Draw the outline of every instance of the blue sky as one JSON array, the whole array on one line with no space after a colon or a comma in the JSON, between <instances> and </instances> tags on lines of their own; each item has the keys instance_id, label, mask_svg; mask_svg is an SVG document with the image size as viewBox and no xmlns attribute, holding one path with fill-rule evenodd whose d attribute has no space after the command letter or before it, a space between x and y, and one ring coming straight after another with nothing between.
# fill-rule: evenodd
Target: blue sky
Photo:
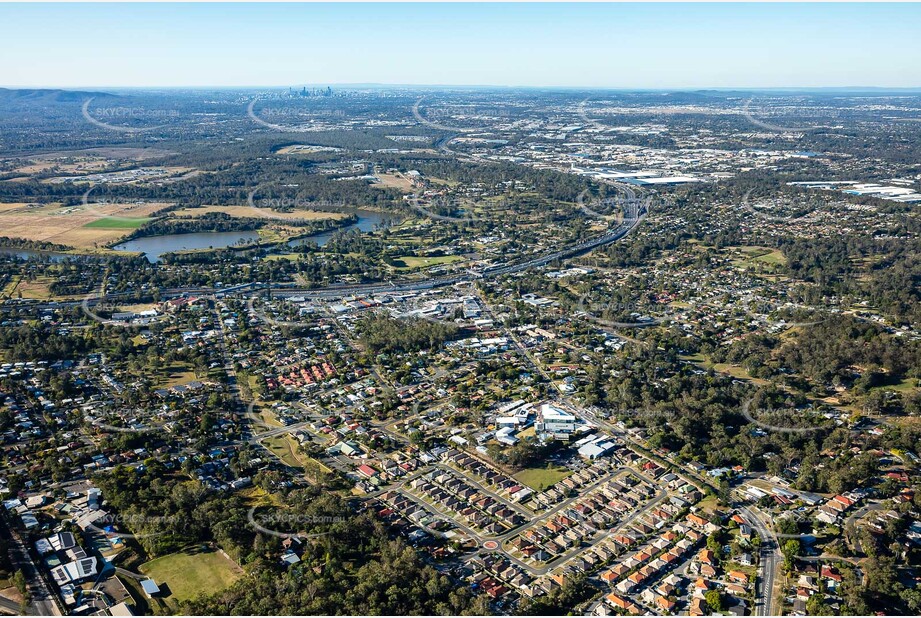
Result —
<instances>
[{"instance_id":1,"label":"blue sky","mask_svg":"<svg viewBox=\"0 0 921 618\"><path fill-rule=\"evenodd\" d=\"M274 86L359 83L650 88L877 86L888 87L921 87L921 4L906 4L224 4L103 4L0 4L0 85L38 87L134 86Z\"/></svg>"}]
</instances>

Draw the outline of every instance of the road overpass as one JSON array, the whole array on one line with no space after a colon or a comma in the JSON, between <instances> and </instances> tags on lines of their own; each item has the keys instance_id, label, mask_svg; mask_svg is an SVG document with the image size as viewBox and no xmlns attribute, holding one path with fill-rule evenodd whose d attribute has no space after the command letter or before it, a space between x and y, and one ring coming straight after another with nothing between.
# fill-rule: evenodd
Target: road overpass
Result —
<instances>
[{"instance_id":1,"label":"road overpass","mask_svg":"<svg viewBox=\"0 0 921 618\"><path fill-rule=\"evenodd\" d=\"M633 204L623 220L619 225L600 236L515 263L486 269L479 273L467 272L453 276L414 281L362 284L336 284L318 288L304 288L292 283L270 284L259 282L250 282L225 288L190 287L168 288L159 291L159 297L164 300L184 297L201 296L224 297L239 293L265 290L278 297L301 297L313 299L331 299L354 296L420 291L523 272L529 269L544 266L555 261L575 257L624 238L642 221L646 214L644 207ZM104 302L116 302L127 297L125 291L101 295L90 295L83 300L59 302L0 304L0 308L21 307L48 309L81 305L92 306Z\"/></svg>"}]
</instances>

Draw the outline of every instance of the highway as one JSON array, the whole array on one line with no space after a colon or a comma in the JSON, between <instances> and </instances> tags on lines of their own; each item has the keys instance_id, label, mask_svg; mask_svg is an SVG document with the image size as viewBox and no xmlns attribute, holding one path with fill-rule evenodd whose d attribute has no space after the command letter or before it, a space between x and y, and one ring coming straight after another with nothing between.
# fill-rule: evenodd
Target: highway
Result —
<instances>
[{"instance_id":1,"label":"highway","mask_svg":"<svg viewBox=\"0 0 921 618\"><path fill-rule=\"evenodd\" d=\"M219 298L240 292L265 290L277 297L297 296L314 299L333 299L348 296L365 296L375 294L396 293L426 290L512 274L543 266L555 261L571 258L617 241L628 235L647 216L645 206L631 203L621 223L600 236L518 262L513 264L489 268L476 275L469 273L417 281L347 285L337 284L319 288L298 287L294 284L266 284L259 282L252 282L224 288L189 287L167 288L159 291L160 298L164 300L188 296L207 296ZM100 294L92 293L82 300L31 303L3 302L0 307L16 307L25 306L38 309L49 309L81 305L86 309L102 302L116 302L127 295L123 292Z\"/></svg>"},{"instance_id":2,"label":"highway","mask_svg":"<svg viewBox=\"0 0 921 618\"><path fill-rule=\"evenodd\" d=\"M299 296L316 299L334 299L346 296L419 291L518 273L557 261L577 256L622 239L634 229L646 215L645 208L632 205L621 223L600 236L515 263L486 269L481 273L472 273L418 281L408 281L386 284L336 285L318 289L297 287L293 284L266 285L260 282L252 282L226 288L205 288L201 287L169 288L158 291L162 300L187 296L203 296L217 298L240 292L267 290L274 296ZM29 557L26 549L15 534L10 536L14 564L24 571L33 596L32 611L40 615L61 615L52 593ZM25 306L41 309L53 309L70 306L82 306L87 314L92 315L91 307L103 302L115 302L126 297L125 292L111 293L91 293L85 299L63 302L21 303L1 303L4 308ZM233 394L239 397L228 355L223 324L218 315L221 334L220 344L232 385ZM271 436L288 433L308 424L301 423L290 426L271 430L250 437L249 442L256 442ZM542 515L540 519L557 512L556 508Z\"/></svg>"}]
</instances>

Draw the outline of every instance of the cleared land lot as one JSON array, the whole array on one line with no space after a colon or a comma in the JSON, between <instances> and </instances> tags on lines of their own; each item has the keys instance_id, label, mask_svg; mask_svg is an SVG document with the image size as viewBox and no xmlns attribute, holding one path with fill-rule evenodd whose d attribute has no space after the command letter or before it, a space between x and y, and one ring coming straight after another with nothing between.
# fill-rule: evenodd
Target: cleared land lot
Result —
<instances>
[{"instance_id":1,"label":"cleared land lot","mask_svg":"<svg viewBox=\"0 0 921 618\"><path fill-rule=\"evenodd\" d=\"M28 204L0 204L0 236L50 242L80 249L92 249L102 247L121 238L148 220L150 215L169 205L165 203L112 203L100 204L91 203L88 207L83 205L64 207L59 204L40 205Z\"/></svg>"},{"instance_id":2,"label":"cleared land lot","mask_svg":"<svg viewBox=\"0 0 921 618\"><path fill-rule=\"evenodd\" d=\"M289 435L281 435L265 439L262 443L277 457L285 464L291 467L303 470L309 481L319 472L328 474L332 472L330 468L321 462L305 454L299 452L297 441Z\"/></svg>"},{"instance_id":3,"label":"cleared land lot","mask_svg":"<svg viewBox=\"0 0 921 618\"><path fill-rule=\"evenodd\" d=\"M169 388L175 386L187 384L200 378L196 376L191 364L178 362L170 366L161 369L156 376L157 386L160 388ZM130 311L134 311L134 309L123 308L122 310Z\"/></svg>"},{"instance_id":4,"label":"cleared land lot","mask_svg":"<svg viewBox=\"0 0 921 618\"><path fill-rule=\"evenodd\" d=\"M713 363L705 354L699 353L694 355L684 355L682 358L691 362L704 369L708 369L729 375L737 379L749 381L758 385L765 385L769 383L765 380L751 376L749 372L741 366L724 363Z\"/></svg>"},{"instance_id":5,"label":"cleared land lot","mask_svg":"<svg viewBox=\"0 0 921 618\"><path fill-rule=\"evenodd\" d=\"M39 277L33 280L24 279L22 276L16 275L10 281L3 289L0 293L0 300L16 298L39 300L48 300L54 297L50 290L49 286L54 281L49 277Z\"/></svg>"},{"instance_id":6,"label":"cleared land lot","mask_svg":"<svg viewBox=\"0 0 921 618\"><path fill-rule=\"evenodd\" d=\"M212 205L196 208L184 208L172 212L177 216L184 217L199 217L212 213L222 213L233 217L248 218L275 218L295 220L341 219L347 215L340 213L306 210L294 210L290 212L283 212L268 208L252 207L247 205L237 206L223 206ZM253 201L258 204L258 200Z\"/></svg>"},{"instance_id":7,"label":"cleared land lot","mask_svg":"<svg viewBox=\"0 0 921 618\"><path fill-rule=\"evenodd\" d=\"M535 490L540 491L549 487L572 474L572 470L558 466L534 468L526 468L513 475L517 480Z\"/></svg>"},{"instance_id":8,"label":"cleared land lot","mask_svg":"<svg viewBox=\"0 0 921 618\"><path fill-rule=\"evenodd\" d=\"M460 261L464 261L465 257L454 255L446 256L423 257L411 256L405 256L393 260L392 264L397 269L412 269L423 268L431 266L442 265Z\"/></svg>"},{"instance_id":9,"label":"cleared land lot","mask_svg":"<svg viewBox=\"0 0 921 618\"><path fill-rule=\"evenodd\" d=\"M263 444L277 457L285 464L291 467L298 468L304 468L304 461L301 459L306 457L297 452L297 445L293 439L286 435L280 435L263 440Z\"/></svg>"},{"instance_id":10,"label":"cleared land lot","mask_svg":"<svg viewBox=\"0 0 921 618\"><path fill-rule=\"evenodd\" d=\"M380 182L376 186L380 187L395 188L407 193L413 192L414 188L411 180L402 174L390 174L380 173L376 175Z\"/></svg>"},{"instance_id":11,"label":"cleared land lot","mask_svg":"<svg viewBox=\"0 0 921 618\"><path fill-rule=\"evenodd\" d=\"M50 171L65 173L91 173L103 170L109 165L109 162L103 159L94 159L88 158L78 162L66 163L60 160L46 160L36 159L14 170L14 172L29 175Z\"/></svg>"},{"instance_id":12,"label":"cleared land lot","mask_svg":"<svg viewBox=\"0 0 921 618\"><path fill-rule=\"evenodd\" d=\"M737 248L745 257L737 262L738 265L747 266L759 264L772 265L778 266L786 264L786 258L780 250L768 247L752 246L742 246Z\"/></svg>"},{"instance_id":13,"label":"cleared land lot","mask_svg":"<svg viewBox=\"0 0 921 618\"><path fill-rule=\"evenodd\" d=\"M165 583L171 594L166 598L170 601L179 602L192 599L200 595L213 594L228 587L243 575L243 570L222 552L213 550L189 551L172 554L155 559L140 566L140 571L155 580L162 589Z\"/></svg>"}]
</instances>

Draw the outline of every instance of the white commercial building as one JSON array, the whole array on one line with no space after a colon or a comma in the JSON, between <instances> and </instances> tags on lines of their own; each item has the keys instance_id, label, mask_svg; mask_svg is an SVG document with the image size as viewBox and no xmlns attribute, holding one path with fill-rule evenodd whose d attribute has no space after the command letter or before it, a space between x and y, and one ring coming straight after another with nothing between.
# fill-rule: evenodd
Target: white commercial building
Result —
<instances>
[{"instance_id":1,"label":"white commercial building","mask_svg":"<svg viewBox=\"0 0 921 618\"><path fill-rule=\"evenodd\" d=\"M539 421L538 419L537 430L556 435L568 435L574 432L576 428L577 417L573 414L566 411L552 404L545 403L540 406Z\"/></svg>"}]
</instances>

